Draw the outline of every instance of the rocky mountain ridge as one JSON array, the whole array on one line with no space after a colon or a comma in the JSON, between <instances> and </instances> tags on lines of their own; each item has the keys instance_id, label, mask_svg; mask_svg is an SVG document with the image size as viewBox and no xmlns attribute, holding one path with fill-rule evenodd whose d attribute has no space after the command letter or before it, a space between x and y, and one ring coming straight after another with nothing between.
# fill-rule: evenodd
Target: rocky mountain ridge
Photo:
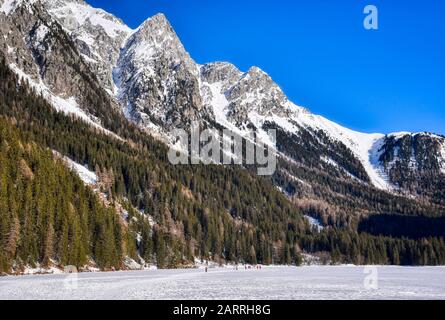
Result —
<instances>
[{"instance_id":1,"label":"rocky mountain ridge","mask_svg":"<svg viewBox=\"0 0 445 320\"><path fill-rule=\"evenodd\" d=\"M91 108L82 101L82 88L59 76L61 71L65 74L70 74L57 58L53 36L48 30L54 30L60 24L75 44L71 58L78 69L88 71L96 77L98 85L109 94L109 99L129 119L142 128L158 134L169 142L171 130L178 127L188 128L192 122L197 121L209 126L228 128L244 136L252 127L266 143L270 143L266 129L276 129L292 141L293 149L281 140L277 149L282 157L312 168L325 168L327 164L330 170L339 172L377 189L417 196L424 194L425 184L421 188L412 186L415 179L425 175L436 176L441 184L445 179L444 137L427 133L411 134L364 134L345 128L292 103L276 83L263 71L255 66L244 73L230 63L219 62L202 65L196 63L188 53L165 16L160 14L148 19L136 30L130 29L119 19L100 9L94 9L82 0L3 0L0 16L3 34L14 34L0 40L12 66L22 75L47 88L56 107L69 113L74 113L99 126L104 125ZM410 136L418 137L415 143L416 156L410 158L407 165L394 167L395 163L407 163L406 155L394 149L397 145L396 140L405 140ZM310 159L301 160L301 153L311 154ZM318 149L307 141L312 139L319 144ZM428 167L424 167L425 158L430 158ZM401 170L408 174L394 173ZM17 31L20 24L22 32Z\"/></svg>"}]
</instances>

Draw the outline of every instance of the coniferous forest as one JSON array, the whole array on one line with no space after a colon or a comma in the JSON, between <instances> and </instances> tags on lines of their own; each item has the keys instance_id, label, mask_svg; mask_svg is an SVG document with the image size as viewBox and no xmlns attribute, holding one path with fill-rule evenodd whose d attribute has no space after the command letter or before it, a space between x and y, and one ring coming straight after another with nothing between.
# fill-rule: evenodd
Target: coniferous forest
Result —
<instances>
[{"instance_id":1,"label":"coniferous forest","mask_svg":"<svg viewBox=\"0 0 445 320\"><path fill-rule=\"evenodd\" d=\"M90 256L101 269L119 268L121 264L125 236L118 217L112 208L107 208L89 188L59 160L55 159L53 153L31 141L22 138L11 122L0 119L0 210L1 214L0 225L1 234L0 271L9 271L13 262L20 266L35 266L36 261L47 267L55 261L61 265L73 265L80 268L88 264Z\"/></svg>"},{"instance_id":2,"label":"coniferous forest","mask_svg":"<svg viewBox=\"0 0 445 320\"><path fill-rule=\"evenodd\" d=\"M317 206L298 206L275 187L271 179L261 178L240 167L204 166L171 166L167 160L167 147L134 126L116 111L111 109L102 117L108 117L108 129L119 133L119 139L72 117L56 112L42 97L16 76L0 57L0 272L18 272L28 266L75 265L81 269L90 264L105 270L123 269L127 258L156 265L161 268L176 268L190 265L195 258L212 260L221 263L301 264L303 252L329 255L328 263L425 265L445 264L445 245L442 234L432 237L422 234L384 232L373 227L372 221L363 222L362 217L339 213L335 221ZM96 187L88 187L56 156L54 151L94 170L100 178ZM408 201L398 208L396 197L388 199L382 194L367 194L368 190L361 189L361 199L368 197L378 198L381 207L398 213L413 212L416 204ZM295 200L302 191L283 177L275 177ZM302 213L319 217L327 227L322 231L313 230ZM347 196L351 191L346 184L340 187ZM348 208L367 204L346 202ZM419 209L428 217L429 205ZM327 176L319 185L332 182ZM91 101L99 101L101 97L92 97ZM299 170L291 166L288 170Z\"/></svg>"}]
</instances>

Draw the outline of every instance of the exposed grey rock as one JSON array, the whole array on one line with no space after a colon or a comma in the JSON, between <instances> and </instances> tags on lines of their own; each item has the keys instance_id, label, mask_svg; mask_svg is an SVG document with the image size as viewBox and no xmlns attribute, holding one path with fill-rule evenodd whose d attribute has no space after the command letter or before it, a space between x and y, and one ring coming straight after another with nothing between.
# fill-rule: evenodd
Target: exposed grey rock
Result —
<instances>
[{"instance_id":1,"label":"exposed grey rock","mask_svg":"<svg viewBox=\"0 0 445 320\"><path fill-rule=\"evenodd\" d=\"M98 78L102 86L110 92L114 92L114 85L112 73L113 67L117 62L121 48L128 37L133 31L128 27L119 19L112 15L100 9L96 9L91 7L82 0L42 0L43 5L48 11L63 27L74 40L79 51L83 56L85 61Z\"/></svg>"},{"instance_id":2,"label":"exposed grey rock","mask_svg":"<svg viewBox=\"0 0 445 320\"><path fill-rule=\"evenodd\" d=\"M216 62L203 65L201 68L201 75L202 81L206 82L209 84L222 83L222 90L225 92L231 89L239 80L243 75L241 71L232 64L224 62Z\"/></svg>"},{"instance_id":3,"label":"exposed grey rock","mask_svg":"<svg viewBox=\"0 0 445 320\"><path fill-rule=\"evenodd\" d=\"M445 137L440 136L428 133L418 133L416 134L402 133L400 134L392 134L385 137L384 142L380 150L381 154L379 159L382 164L390 182L398 188L402 190L408 191L412 194L421 195L426 195L439 192L439 190L443 190L443 174L445 174Z\"/></svg>"},{"instance_id":4,"label":"exposed grey rock","mask_svg":"<svg viewBox=\"0 0 445 320\"><path fill-rule=\"evenodd\" d=\"M99 114L104 115L104 110L98 111L106 104L112 108L118 109L117 104L102 95L106 93L99 83L95 75L87 64L74 43L57 21L52 18L40 1L30 0L22 0L14 3L14 9L7 13L0 13L0 27L3 37L0 37L0 46L5 56L7 63L23 77L33 83L37 90L46 91L46 98L61 98L57 101L62 101L59 107L64 108L62 100L71 99L95 124L101 122Z\"/></svg>"},{"instance_id":5,"label":"exposed grey rock","mask_svg":"<svg viewBox=\"0 0 445 320\"><path fill-rule=\"evenodd\" d=\"M158 125L168 131L173 128L185 126L201 118L200 114L204 111L200 92L198 67L186 51L164 15L160 14L148 20L130 37L121 53L115 72L115 79L119 89L119 98L129 116L142 126Z\"/></svg>"}]
</instances>

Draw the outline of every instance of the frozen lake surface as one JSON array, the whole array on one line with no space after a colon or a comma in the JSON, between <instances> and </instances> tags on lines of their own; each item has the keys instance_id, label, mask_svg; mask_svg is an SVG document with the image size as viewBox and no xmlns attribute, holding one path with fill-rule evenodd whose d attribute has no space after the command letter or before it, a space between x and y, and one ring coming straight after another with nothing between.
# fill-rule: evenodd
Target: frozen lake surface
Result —
<instances>
[{"instance_id":1,"label":"frozen lake surface","mask_svg":"<svg viewBox=\"0 0 445 320\"><path fill-rule=\"evenodd\" d=\"M445 299L445 268L441 267L410 268L398 267L378 267L378 289L366 289L365 282L366 275L363 267L305 267L301 268L281 267L271 267L257 270L210 269L207 274L202 270L171 270L101 273L87 273L75 275L47 275L8 277L0 278L0 299L117 299L121 300L132 299L185 299L348 299Z\"/></svg>"}]
</instances>

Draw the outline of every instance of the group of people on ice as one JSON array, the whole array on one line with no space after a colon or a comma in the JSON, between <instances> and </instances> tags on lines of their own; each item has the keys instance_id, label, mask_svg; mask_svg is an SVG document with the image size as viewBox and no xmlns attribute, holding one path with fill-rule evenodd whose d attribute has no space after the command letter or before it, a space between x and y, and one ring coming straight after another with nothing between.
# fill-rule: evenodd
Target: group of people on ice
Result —
<instances>
[{"instance_id":1,"label":"group of people on ice","mask_svg":"<svg viewBox=\"0 0 445 320\"><path fill-rule=\"evenodd\" d=\"M260 270L262 269L262 265L254 265L256 266L248 265L244 265L244 269L247 270ZM238 271L239 270L239 266L237 264L234 268L234 270ZM206 265L205 270L206 274L208 272L208 268Z\"/></svg>"}]
</instances>

